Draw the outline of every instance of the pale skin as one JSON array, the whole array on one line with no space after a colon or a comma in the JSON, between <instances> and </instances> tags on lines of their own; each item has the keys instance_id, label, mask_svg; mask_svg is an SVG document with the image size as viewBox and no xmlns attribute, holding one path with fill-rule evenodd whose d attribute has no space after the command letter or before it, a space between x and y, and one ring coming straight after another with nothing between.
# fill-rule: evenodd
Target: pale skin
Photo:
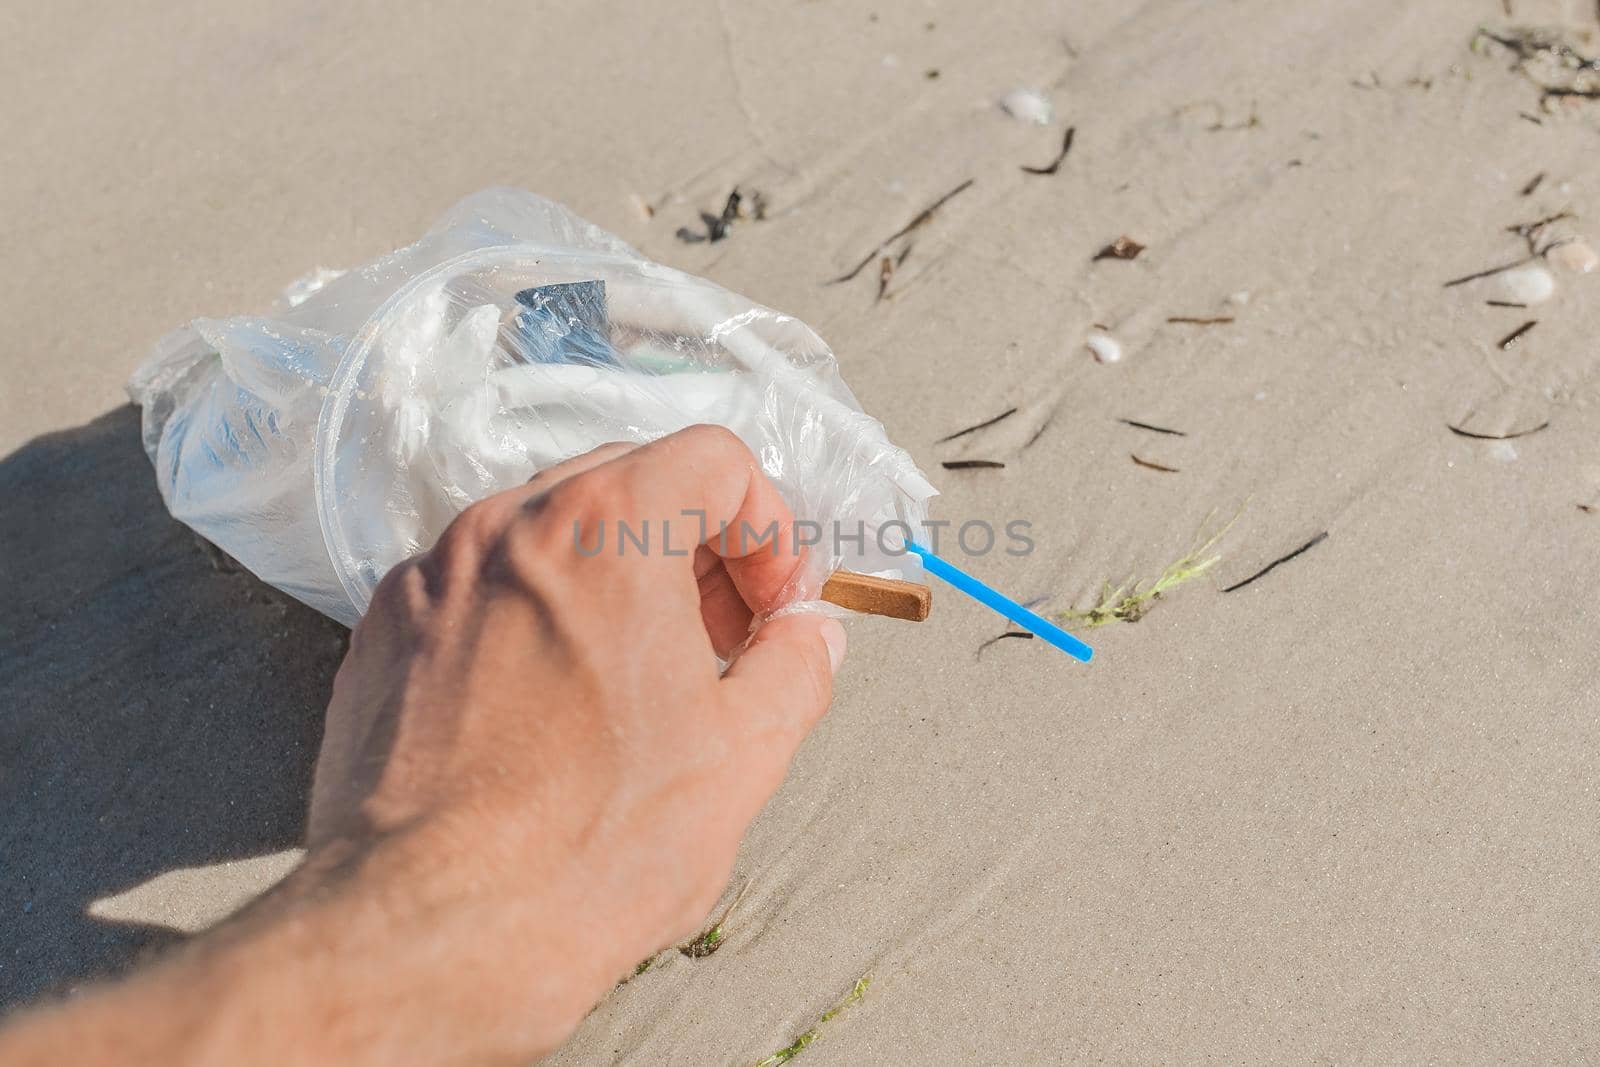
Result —
<instances>
[{"instance_id":1,"label":"pale skin","mask_svg":"<svg viewBox=\"0 0 1600 1067\"><path fill-rule=\"evenodd\" d=\"M696 933L726 887L742 834L781 782L798 745L827 708L845 637L838 622L801 612L772 618L747 641L751 623L794 597L800 557L765 545L744 556L718 554L718 522L787 528L792 516L747 449L727 431L698 426L645 446L606 445L467 510L431 551L396 568L379 587L334 683L310 805L306 860L286 881L243 913L140 972L13 1018L0 1032L0 1063L524 1064L555 1048L637 962ZM579 553L572 525L679 516L686 509L704 509L711 541L684 556ZM738 653L722 676L714 656Z\"/></svg>"}]
</instances>

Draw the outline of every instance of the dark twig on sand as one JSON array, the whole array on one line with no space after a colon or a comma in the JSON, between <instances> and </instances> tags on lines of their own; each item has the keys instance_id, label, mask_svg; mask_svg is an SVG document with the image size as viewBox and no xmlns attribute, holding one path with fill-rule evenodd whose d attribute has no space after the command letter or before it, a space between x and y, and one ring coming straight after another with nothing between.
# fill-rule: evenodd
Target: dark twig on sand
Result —
<instances>
[{"instance_id":1,"label":"dark twig on sand","mask_svg":"<svg viewBox=\"0 0 1600 1067\"><path fill-rule=\"evenodd\" d=\"M831 280L826 284L839 284L852 280L886 249L896 241L929 222L943 205L973 185L976 179L967 179L922 210L906 225L876 246L853 268L845 274Z\"/></svg>"},{"instance_id":2,"label":"dark twig on sand","mask_svg":"<svg viewBox=\"0 0 1600 1067\"><path fill-rule=\"evenodd\" d=\"M1506 227L1506 231L1522 238L1527 242L1530 253L1534 255L1543 254L1538 246L1538 240L1547 227L1559 221L1570 219L1575 217L1571 211L1562 211L1531 222Z\"/></svg>"},{"instance_id":3,"label":"dark twig on sand","mask_svg":"<svg viewBox=\"0 0 1600 1067\"><path fill-rule=\"evenodd\" d=\"M978 648L975 655L975 659L981 659L982 654L991 646L1004 639L1034 639L1035 635L1031 632L1016 630L1005 632L983 642Z\"/></svg>"},{"instance_id":4,"label":"dark twig on sand","mask_svg":"<svg viewBox=\"0 0 1600 1067\"><path fill-rule=\"evenodd\" d=\"M1544 99L1563 98L1600 99L1600 89L1550 88L1543 88L1543 95Z\"/></svg>"},{"instance_id":5,"label":"dark twig on sand","mask_svg":"<svg viewBox=\"0 0 1600 1067\"><path fill-rule=\"evenodd\" d=\"M1008 418L1017 413L1018 408L1012 407L989 419L956 432L939 439L934 443L941 444L958 439L994 425Z\"/></svg>"},{"instance_id":6,"label":"dark twig on sand","mask_svg":"<svg viewBox=\"0 0 1600 1067\"><path fill-rule=\"evenodd\" d=\"M1522 189L1520 195L1524 197L1530 196L1535 192L1546 177L1546 172L1540 172L1533 177Z\"/></svg>"},{"instance_id":7,"label":"dark twig on sand","mask_svg":"<svg viewBox=\"0 0 1600 1067\"><path fill-rule=\"evenodd\" d=\"M1451 288L1506 272L1529 263L1534 258L1530 256L1516 261L1461 277L1443 283L1443 288Z\"/></svg>"},{"instance_id":8,"label":"dark twig on sand","mask_svg":"<svg viewBox=\"0 0 1600 1067\"><path fill-rule=\"evenodd\" d=\"M1040 425L1037 429L1023 446L1025 450L1037 442L1051 426L1056 418L1054 410Z\"/></svg>"},{"instance_id":9,"label":"dark twig on sand","mask_svg":"<svg viewBox=\"0 0 1600 1067\"><path fill-rule=\"evenodd\" d=\"M1500 300L1486 300L1487 306L1516 309L1525 309L1529 306L1525 303Z\"/></svg>"},{"instance_id":10,"label":"dark twig on sand","mask_svg":"<svg viewBox=\"0 0 1600 1067\"><path fill-rule=\"evenodd\" d=\"M1233 323L1236 319L1232 316L1199 317L1179 316L1171 316L1166 319L1167 324L1182 324L1202 326L1209 326Z\"/></svg>"},{"instance_id":11,"label":"dark twig on sand","mask_svg":"<svg viewBox=\"0 0 1600 1067\"><path fill-rule=\"evenodd\" d=\"M1454 434L1468 439L1494 441L1511 440L1535 434L1549 427L1550 423L1548 420L1529 429L1505 434L1487 434L1472 432L1456 426L1447 424L1447 428Z\"/></svg>"},{"instance_id":12,"label":"dark twig on sand","mask_svg":"<svg viewBox=\"0 0 1600 1067\"><path fill-rule=\"evenodd\" d=\"M1481 28L1478 33L1513 52L1521 62L1537 57L1542 53L1560 60L1565 69L1579 71L1600 71L1600 58L1590 58L1558 40L1551 39L1548 35L1537 32L1525 31L1514 37L1503 36Z\"/></svg>"},{"instance_id":13,"label":"dark twig on sand","mask_svg":"<svg viewBox=\"0 0 1600 1067\"><path fill-rule=\"evenodd\" d=\"M1600 99L1600 88L1593 87L1592 77L1600 71L1600 57L1586 56L1548 31L1522 29L1499 34L1481 28L1475 40L1490 40L1509 50L1517 58L1512 67L1541 91L1543 101L1558 98ZM1532 63L1537 60L1544 60L1544 70L1537 70ZM1556 84L1551 78L1558 79L1565 84Z\"/></svg>"},{"instance_id":14,"label":"dark twig on sand","mask_svg":"<svg viewBox=\"0 0 1600 1067\"><path fill-rule=\"evenodd\" d=\"M1151 461L1146 460L1135 454L1130 454L1130 457L1135 464L1145 468L1157 471L1169 473L1181 473L1180 469L1164 465Z\"/></svg>"},{"instance_id":15,"label":"dark twig on sand","mask_svg":"<svg viewBox=\"0 0 1600 1067\"><path fill-rule=\"evenodd\" d=\"M1025 173L1044 176L1053 175L1057 172L1071 150L1075 134L1075 127L1069 127L1065 132L1062 145L1057 155L1051 163L1044 167L1021 166L1020 169Z\"/></svg>"},{"instance_id":16,"label":"dark twig on sand","mask_svg":"<svg viewBox=\"0 0 1600 1067\"><path fill-rule=\"evenodd\" d=\"M1262 569L1249 577L1239 582L1225 588L1220 592L1229 593L1249 585L1263 577L1281 565L1296 558L1322 542L1330 535L1325 530L1300 547L1284 556L1272 562Z\"/></svg>"},{"instance_id":17,"label":"dark twig on sand","mask_svg":"<svg viewBox=\"0 0 1600 1067\"><path fill-rule=\"evenodd\" d=\"M1507 335L1499 341L1498 347L1503 350L1508 349L1514 345L1537 325L1537 320L1529 320Z\"/></svg>"},{"instance_id":18,"label":"dark twig on sand","mask_svg":"<svg viewBox=\"0 0 1600 1067\"><path fill-rule=\"evenodd\" d=\"M994 469L1001 469L1005 468L1005 463L999 461L985 460L957 460L953 461L944 461L941 466L946 470L954 471L965 470Z\"/></svg>"},{"instance_id":19,"label":"dark twig on sand","mask_svg":"<svg viewBox=\"0 0 1600 1067\"><path fill-rule=\"evenodd\" d=\"M1126 425L1137 428L1161 434L1176 436L1188 436L1185 431L1167 428L1135 420L1118 417L1117 421Z\"/></svg>"}]
</instances>

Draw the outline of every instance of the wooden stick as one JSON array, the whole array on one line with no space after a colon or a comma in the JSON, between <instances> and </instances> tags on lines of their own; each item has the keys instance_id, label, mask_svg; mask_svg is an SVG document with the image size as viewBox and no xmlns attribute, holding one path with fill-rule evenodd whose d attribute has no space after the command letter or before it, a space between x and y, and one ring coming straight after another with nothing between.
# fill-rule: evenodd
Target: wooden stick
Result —
<instances>
[{"instance_id":1,"label":"wooden stick","mask_svg":"<svg viewBox=\"0 0 1600 1067\"><path fill-rule=\"evenodd\" d=\"M925 585L840 570L833 573L826 582L821 593L822 600L858 612L917 622L926 621L931 609L931 589Z\"/></svg>"}]
</instances>

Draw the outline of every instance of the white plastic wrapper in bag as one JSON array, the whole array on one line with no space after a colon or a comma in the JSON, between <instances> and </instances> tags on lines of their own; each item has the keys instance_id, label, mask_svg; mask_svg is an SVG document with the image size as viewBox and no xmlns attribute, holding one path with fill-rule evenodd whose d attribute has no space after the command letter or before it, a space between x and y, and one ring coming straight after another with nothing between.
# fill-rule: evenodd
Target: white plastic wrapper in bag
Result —
<instances>
[{"instance_id":1,"label":"white plastic wrapper in bag","mask_svg":"<svg viewBox=\"0 0 1600 1067\"><path fill-rule=\"evenodd\" d=\"M820 536L793 592L797 602L812 597L835 567L903 577L917 567L889 530L920 530L933 487L849 394L828 347L806 325L693 276L659 265L553 202L517 190L491 189L460 202L418 242L358 269L319 272L293 285L271 315L198 320L163 339L128 387L143 412L143 438L170 512L268 582L347 625L359 619L386 570L429 547L467 504L523 482L540 470L609 441L644 442L699 422L726 425L748 445L799 518Z\"/></svg>"}]
</instances>

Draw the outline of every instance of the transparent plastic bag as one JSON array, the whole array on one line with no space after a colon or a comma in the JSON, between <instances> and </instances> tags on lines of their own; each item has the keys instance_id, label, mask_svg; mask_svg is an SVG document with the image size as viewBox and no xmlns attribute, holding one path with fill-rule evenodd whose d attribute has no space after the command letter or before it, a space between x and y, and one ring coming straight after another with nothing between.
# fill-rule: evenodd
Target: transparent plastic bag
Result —
<instances>
[{"instance_id":1,"label":"transparent plastic bag","mask_svg":"<svg viewBox=\"0 0 1600 1067\"><path fill-rule=\"evenodd\" d=\"M817 539L791 593L797 603L813 598L832 569L910 577L918 566L884 530L920 530L932 486L849 394L828 347L806 325L697 278L655 263L555 203L518 190L490 189L461 201L418 242L350 272L319 271L290 287L271 316L197 320L163 339L128 387L143 412L143 438L169 511L264 580L347 625L364 614L377 581L396 563L429 547L468 503L525 482L538 471L608 441L646 442L698 422L725 425L749 445L798 518Z\"/></svg>"}]
</instances>

